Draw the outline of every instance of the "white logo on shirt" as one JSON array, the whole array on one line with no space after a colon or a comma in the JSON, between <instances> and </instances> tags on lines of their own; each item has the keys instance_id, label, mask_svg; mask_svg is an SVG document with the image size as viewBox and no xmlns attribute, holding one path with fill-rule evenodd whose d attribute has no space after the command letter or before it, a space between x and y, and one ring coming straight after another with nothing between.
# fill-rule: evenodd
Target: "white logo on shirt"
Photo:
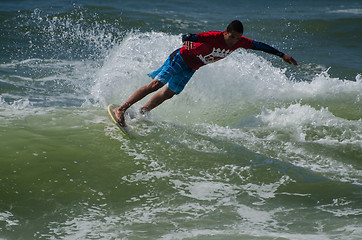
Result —
<instances>
[{"instance_id":1,"label":"white logo on shirt","mask_svg":"<svg viewBox=\"0 0 362 240\"><path fill-rule=\"evenodd\" d=\"M209 54L204 57L201 54L196 56L205 64L207 64L215 62L229 55L233 51L223 49L222 51L219 47L218 49L213 48L213 51ZM216 58L218 59L215 59Z\"/></svg>"}]
</instances>

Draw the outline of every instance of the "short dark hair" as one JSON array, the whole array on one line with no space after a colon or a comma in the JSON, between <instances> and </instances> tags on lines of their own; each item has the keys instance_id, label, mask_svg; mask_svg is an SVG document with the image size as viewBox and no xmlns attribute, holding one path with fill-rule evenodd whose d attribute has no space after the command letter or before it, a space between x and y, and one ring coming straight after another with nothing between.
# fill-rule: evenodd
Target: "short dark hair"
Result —
<instances>
[{"instance_id":1,"label":"short dark hair","mask_svg":"<svg viewBox=\"0 0 362 240\"><path fill-rule=\"evenodd\" d=\"M231 22L228 26L226 30L227 32L232 33L230 32L235 31L239 33L243 33L243 25L239 20L235 20Z\"/></svg>"}]
</instances>

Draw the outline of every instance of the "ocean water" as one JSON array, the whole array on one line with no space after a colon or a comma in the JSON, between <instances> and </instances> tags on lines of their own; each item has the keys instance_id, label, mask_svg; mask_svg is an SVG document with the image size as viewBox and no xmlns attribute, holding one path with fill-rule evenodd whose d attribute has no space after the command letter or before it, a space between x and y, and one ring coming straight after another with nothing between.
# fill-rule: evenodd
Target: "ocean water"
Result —
<instances>
[{"instance_id":1,"label":"ocean water","mask_svg":"<svg viewBox=\"0 0 362 240\"><path fill-rule=\"evenodd\" d=\"M308 239L362 239L362 52L362 2L357 0L251 1L188 1L107 1L79 1L1 0L0 8L0 239ZM288 65L278 58L261 52L241 50L218 62L198 70L184 91L147 115L128 120L135 137L131 140L124 138L107 116L106 107L109 103L121 103L137 89L151 80L145 74L158 68L172 51L181 46L181 34L223 29L233 19L243 20L246 37L267 43L294 57L300 63L297 67ZM136 111L148 98L133 106Z\"/></svg>"}]
</instances>

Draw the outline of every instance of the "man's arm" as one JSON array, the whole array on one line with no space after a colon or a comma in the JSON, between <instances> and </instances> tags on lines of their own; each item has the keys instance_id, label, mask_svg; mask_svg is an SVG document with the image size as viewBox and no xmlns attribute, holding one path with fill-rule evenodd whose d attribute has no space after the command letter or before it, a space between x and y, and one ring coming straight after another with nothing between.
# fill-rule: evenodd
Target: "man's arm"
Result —
<instances>
[{"instance_id":1,"label":"man's arm","mask_svg":"<svg viewBox=\"0 0 362 240\"><path fill-rule=\"evenodd\" d=\"M253 41L253 45L252 49L257 50L263 51L280 57L283 58L284 61L290 64L298 65L296 61L292 57L287 55L272 47L266 44L261 42Z\"/></svg>"},{"instance_id":2,"label":"man's arm","mask_svg":"<svg viewBox=\"0 0 362 240\"><path fill-rule=\"evenodd\" d=\"M187 34L183 34L182 37L183 47L184 45L187 50L194 48L193 47L193 42L197 42L197 36L198 35L189 33Z\"/></svg>"},{"instance_id":3,"label":"man's arm","mask_svg":"<svg viewBox=\"0 0 362 240\"><path fill-rule=\"evenodd\" d=\"M183 34L182 37L182 42L188 41L193 42L197 42L197 35L195 34L189 33L187 34Z\"/></svg>"}]
</instances>

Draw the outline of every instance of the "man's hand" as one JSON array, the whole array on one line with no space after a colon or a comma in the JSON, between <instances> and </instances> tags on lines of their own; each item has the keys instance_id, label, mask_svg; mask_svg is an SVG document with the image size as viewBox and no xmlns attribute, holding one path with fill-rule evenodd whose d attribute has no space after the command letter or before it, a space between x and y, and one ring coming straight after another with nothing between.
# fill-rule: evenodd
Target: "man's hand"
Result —
<instances>
[{"instance_id":1,"label":"man's hand","mask_svg":"<svg viewBox=\"0 0 362 240\"><path fill-rule=\"evenodd\" d=\"M189 41L184 41L183 43L183 47L184 45L187 50L188 50L192 49L194 45L193 46L193 42Z\"/></svg>"},{"instance_id":2,"label":"man's hand","mask_svg":"<svg viewBox=\"0 0 362 240\"><path fill-rule=\"evenodd\" d=\"M296 60L290 56L284 54L282 58L283 58L284 61L290 64L292 64L296 66L298 65L298 64Z\"/></svg>"}]
</instances>

